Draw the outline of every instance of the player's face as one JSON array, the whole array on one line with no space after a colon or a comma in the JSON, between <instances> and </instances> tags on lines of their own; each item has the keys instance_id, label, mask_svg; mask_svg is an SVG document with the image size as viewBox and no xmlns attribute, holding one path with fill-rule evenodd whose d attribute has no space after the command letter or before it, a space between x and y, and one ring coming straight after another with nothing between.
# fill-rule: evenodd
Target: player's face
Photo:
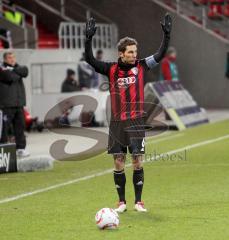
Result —
<instances>
[{"instance_id":1,"label":"player's face","mask_svg":"<svg viewBox=\"0 0 229 240\"><path fill-rule=\"evenodd\" d=\"M10 65L13 66L16 64L16 58L14 54L7 54L6 59L5 57L5 62Z\"/></svg>"},{"instance_id":2,"label":"player's face","mask_svg":"<svg viewBox=\"0 0 229 240\"><path fill-rule=\"evenodd\" d=\"M129 45L128 47L127 45L125 52L120 52L119 54L121 58L122 62L130 64L134 64L136 60L137 56L137 46L135 45Z\"/></svg>"}]
</instances>

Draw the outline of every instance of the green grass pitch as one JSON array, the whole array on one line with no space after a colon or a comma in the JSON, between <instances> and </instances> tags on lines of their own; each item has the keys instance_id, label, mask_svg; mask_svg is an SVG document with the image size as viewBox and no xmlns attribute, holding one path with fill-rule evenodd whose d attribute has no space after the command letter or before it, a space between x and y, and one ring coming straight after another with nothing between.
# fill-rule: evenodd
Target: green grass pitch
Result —
<instances>
[{"instance_id":1,"label":"green grass pitch","mask_svg":"<svg viewBox=\"0 0 229 240\"><path fill-rule=\"evenodd\" d=\"M148 210L148 213L138 213L133 210L134 195L132 181L132 171L131 167L126 168L127 180L126 190L128 211L120 216L120 227L116 230L98 230L95 224L94 217L97 210L104 207L115 207L117 202L117 196L113 181L113 175L109 173L30 196L5 203L0 203L0 240L103 240L119 239L130 240L147 240L151 239L164 240L203 240L229 239L229 138L223 140L192 148L186 152L186 160L162 161L149 162L144 164L145 176L145 181L143 193L143 199ZM6 198L33 191L104 171L113 167L113 159L105 153L81 162L56 162L53 170L44 172L5 174L0 175L0 201ZM170 138L166 140L166 136L159 136L150 141L146 146L147 153L154 151L162 153L223 136L229 135L229 120L217 123L205 125L183 131L179 137ZM180 133L171 133L175 135Z\"/></svg>"}]
</instances>

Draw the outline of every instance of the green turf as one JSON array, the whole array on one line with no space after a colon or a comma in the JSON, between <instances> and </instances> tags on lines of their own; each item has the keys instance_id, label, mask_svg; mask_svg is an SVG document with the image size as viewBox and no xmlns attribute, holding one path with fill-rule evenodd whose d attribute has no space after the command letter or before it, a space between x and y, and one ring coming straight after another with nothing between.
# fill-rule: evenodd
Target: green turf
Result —
<instances>
[{"instance_id":1,"label":"green turf","mask_svg":"<svg viewBox=\"0 0 229 240\"><path fill-rule=\"evenodd\" d=\"M128 205L128 211L120 216L120 226L118 230L112 231L101 231L96 228L94 218L96 211L103 207L114 207L117 200L116 191L114 187L112 174L108 174L28 197L11 202L0 204L0 218L1 240L65 239L69 240L74 239L128 239L144 240L153 239L165 240L208 239L229 239L229 231L227 227L229 223L229 154L228 150L229 138L218 142L191 149L186 154L186 160L149 162L144 165L145 173L145 181L143 197L149 212L141 214L133 211L133 199L132 172L131 168L127 168L127 184L126 188ZM53 170L45 172L27 173L5 174L0 175L0 200L8 197L42 188L99 172L112 168L112 158L106 154L101 155L81 162L57 162ZM229 120L218 123L201 126L183 131L181 136L166 140L164 135L153 138L147 146L147 153L154 151L161 153L180 148L189 145L229 134ZM159 142L155 141L165 138Z\"/></svg>"}]
</instances>

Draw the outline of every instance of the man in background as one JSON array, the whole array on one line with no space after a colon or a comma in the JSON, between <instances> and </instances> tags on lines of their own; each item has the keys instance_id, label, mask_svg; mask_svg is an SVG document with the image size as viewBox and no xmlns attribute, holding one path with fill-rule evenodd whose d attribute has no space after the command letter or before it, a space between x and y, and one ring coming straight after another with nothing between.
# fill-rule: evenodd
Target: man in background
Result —
<instances>
[{"instance_id":1,"label":"man in background","mask_svg":"<svg viewBox=\"0 0 229 240\"><path fill-rule=\"evenodd\" d=\"M71 69L67 69L66 76L66 77L63 83L62 82L61 91L63 93L78 91L80 90L80 88L76 80L75 79L75 71Z\"/></svg>"},{"instance_id":2,"label":"man in background","mask_svg":"<svg viewBox=\"0 0 229 240\"><path fill-rule=\"evenodd\" d=\"M92 88L97 89L105 82L108 82L108 78L106 76L96 72L95 70L94 74L94 78L92 82ZM96 55L96 60L101 61L103 60L103 51L104 50L101 49L97 50Z\"/></svg>"},{"instance_id":3,"label":"man in background","mask_svg":"<svg viewBox=\"0 0 229 240\"><path fill-rule=\"evenodd\" d=\"M93 68L85 61L85 53L83 53L81 58L78 64L78 77L81 90L87 90L91 88L95 77L95 72Z\"/></svg>"},{"instance_id":4,"label":"man in background","mask_svg":"<svg viewBox=\"0 0 229 240\"><path fill-rule=\"evenodd\" d=\"M23 20L23 16L21 12L17 11L17 10L14 5L14 1L12 0L10 0L8 4L9 8L6 8L8 9L4 11L5 20L6 19L11 22L15 24L16 25L21 25Z\"/></svg>"},{"instance_id":5,"label":"man in background","mask_svg":"<svg viewBox=\"0 0 229 240\"><path fill-rule=\"evenodd\" d=\"M28 68L25 66L21 66L17 64L15 54L10 51L3 54L3 63L0 69L0 109L3 114L3 118L2 135L0 141L0 143L8 143L8 134L11 127L12 126L16 144L17 154L18 157L24 157L29 156L29 152L25 150L26 146L26 140L24 132L25 128L24 110L23 109L26 104L25 88L24 87L23 78L28 77Z\"/></svg>"},{"instance_id":6,"label":"man in background","mask_svg":"<svg viewBox=\"0 0 229 240\"><path fill-rule=\"evenodd\" d=\"M163 81L179 81L178 71L176 63L177 55L176 49L174 47L170 46L167 51L166 54L161 63L160 76L160 80ZM170 116L168 114L166 111L164 111L166 120L171 120Z\"/></svg>"},{"instance_id":7,"label":"man in background","mask_svg":"<svg viewBox=\"0 0 229 240\"><path fill-rule=\"evenodd\" d=\"M162 60L161 65L161 73L160 80L167 81L177 81L179 80L178 71L176 63L177 53L175 48L173 47L169 47L166 54L165 58Z\"/></svg>"}]
</instances>

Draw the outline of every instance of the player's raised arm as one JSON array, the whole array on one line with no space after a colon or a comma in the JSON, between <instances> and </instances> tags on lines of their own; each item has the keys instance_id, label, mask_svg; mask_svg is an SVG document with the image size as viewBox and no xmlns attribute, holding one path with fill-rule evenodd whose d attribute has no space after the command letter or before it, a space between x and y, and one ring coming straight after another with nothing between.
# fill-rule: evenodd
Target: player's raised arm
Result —
<instances>
[{"instance_id":1,"label":"player's raised arm","mask_svg":"<svg viewBox=\"0 0 229 240\"><path fill-rule=\"evenodd\" d=\"M86 32L85 51L85 59L87 63L94 67L96 72L107 75L109 71L110 65L109 63L104 63L106 62L99 61L93 56L92 47L92 39L96 32L97 27L96 27L94 18L91 18L87 21L86 26Z\"/></svg>"},{"instance_id":2,"label":"player's raised arm","mask_svg":"<svg viewBox=\"0 0 229 240\"><path fill-rule=\"evenodd\" d=\"M160 22L161 24L162 29L164 33L162 42L159 49L158 50L155 54L146 58L145 57L145 61L148 67L151 68L152 68L160 62L163 58L164 57L169 45L170 38L170 34L172 29L172 19L171 17L167 12L164 18L164 22Z\"/></svg>"}]
</instances>

